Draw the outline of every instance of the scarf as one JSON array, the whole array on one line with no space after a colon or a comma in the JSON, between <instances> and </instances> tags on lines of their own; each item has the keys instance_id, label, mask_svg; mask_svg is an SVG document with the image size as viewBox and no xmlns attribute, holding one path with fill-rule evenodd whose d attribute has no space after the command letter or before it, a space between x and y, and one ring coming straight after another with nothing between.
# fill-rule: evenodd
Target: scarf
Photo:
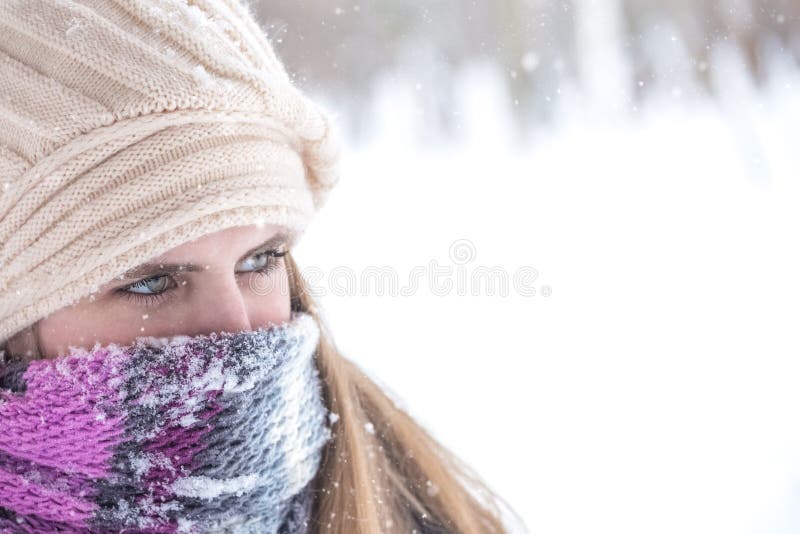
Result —
<instances>
[{"instance_id":1,"label":"scarf","mask_svg":"<svg viewBox=\"0 0 800 534\"><path fill-rule=\"evenodd\" d=\"M252 331L191 336L139 337L131 345L97 344L90 350L73 348L56 358L5 364L0 372L0 533L95 532L199 533L216 532L305 533L312 504L311 482L318 470L322 448L331 436L314 356L319 338L319 326L307 312L293 312L290 321Z\"/></svg>"}]
</instances>

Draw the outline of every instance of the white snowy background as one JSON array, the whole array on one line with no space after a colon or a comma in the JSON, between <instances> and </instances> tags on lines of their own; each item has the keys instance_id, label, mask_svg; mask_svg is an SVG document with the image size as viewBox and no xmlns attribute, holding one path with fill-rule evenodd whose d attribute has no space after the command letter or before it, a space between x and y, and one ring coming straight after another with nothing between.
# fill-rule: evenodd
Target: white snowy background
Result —
<instances>
[{"instance_id":1,"label":"white snowy background","mask_svg":"<svg viewBox=\"0 0 800 534\"><path fill-rule=\"evenodd\" d=\"M520 514L530 532L556 534L578 533L785 534L800 532L800 261L797 238L800 225L800 73L796 52L767 34L758 50L757 76L740 41L719 33L700 41L705 58L699 61L669 19L648 18L647 2L640 2L638 46L649 54L648 70L637 67L620 1L569 1L574 62L559 60L557 39L498 55L473 54L454 65L436 54L425 39L406 39L401 60L391 60L347 91L348 67L337 64L337 52L294 41L295 59L325 56L339 82L300 80L336 113L346 135L342 180L295 251L304 272L313 281L340 348L389 388L415 417L471 466ZM362 16L378 4L324 3L319 30ZM753 30L752 13L767 4L743 1L722 2L744 30ZM767 15L779 28L797 22L792 3L776 1ZM368 46L348 56L380 63ZM437 36L439 18L417 34ZM288 22L281 27L287 41L298 34ZM535 36L539 24L518 25Z\"/></svg>"}]
</instances>

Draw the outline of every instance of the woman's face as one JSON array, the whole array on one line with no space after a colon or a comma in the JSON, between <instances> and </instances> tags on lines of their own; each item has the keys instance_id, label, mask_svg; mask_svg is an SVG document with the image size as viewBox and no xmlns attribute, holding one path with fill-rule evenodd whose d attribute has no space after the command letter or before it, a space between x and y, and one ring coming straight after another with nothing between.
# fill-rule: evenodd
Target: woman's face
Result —
<instances>
[{"instance_id":1,"label":"woman's face","mask_svg":"<svg viewBox=\"0 0 800 534\"><path fill-rule=\"evenodd\" d=\"M285 254L288 244L281 226L257 225L230 228L207 235L174 248L102 286L99 291L42 319L37 328L41 357L50 358L66 353L68 346L92 348L95 342L129 344L138 336L192 335L249 330L288 320L291 310L287 268L283 259L275 254Z\"/></svg>"}]
</instances>

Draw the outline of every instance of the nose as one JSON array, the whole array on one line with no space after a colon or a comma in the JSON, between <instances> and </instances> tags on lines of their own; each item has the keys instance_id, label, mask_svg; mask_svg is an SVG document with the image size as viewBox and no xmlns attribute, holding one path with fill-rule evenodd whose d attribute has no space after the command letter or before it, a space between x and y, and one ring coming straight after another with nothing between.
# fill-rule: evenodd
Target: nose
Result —
<instances>
[{"instance_id":1,"label":"nose","mask_svg":"<svg viewBox=\"0 0 800 534\"><path fill-rule=\"evenodd\" d=\"M192 308L192 316L187 318L189 329L195 335L206 335L212 332L237 332L245 330L251 330L251 322L246 303L241 290L234 276L209 276L202 286L196 289L197 295Z\"/></svg>"}]
</instances>

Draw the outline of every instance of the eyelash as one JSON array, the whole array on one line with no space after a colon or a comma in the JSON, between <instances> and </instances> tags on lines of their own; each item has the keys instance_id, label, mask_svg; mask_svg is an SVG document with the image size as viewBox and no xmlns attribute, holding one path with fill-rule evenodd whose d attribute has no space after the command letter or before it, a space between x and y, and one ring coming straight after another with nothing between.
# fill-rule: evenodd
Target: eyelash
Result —
<instances>
[{"instance_id":1,"label":"eyelash","mask_svg":"<svg viewBox=\"0 0 800 534\"><path fill-rule=\"evenodd\" d=\"M170 275L163 274L150 277L143 279L116 290L124 297L146 306L154 306L164 301L175 287L166 289L157 294L147 295L126 291L130 288L147 281ZM263 254L269 256L265 266L243 274L261 273L269 275L278 267L278 260L286 255L288 251L279 252L275 250L269 250L257 253L249 257L257 257Z\"/></svg>"}]
</instances>

